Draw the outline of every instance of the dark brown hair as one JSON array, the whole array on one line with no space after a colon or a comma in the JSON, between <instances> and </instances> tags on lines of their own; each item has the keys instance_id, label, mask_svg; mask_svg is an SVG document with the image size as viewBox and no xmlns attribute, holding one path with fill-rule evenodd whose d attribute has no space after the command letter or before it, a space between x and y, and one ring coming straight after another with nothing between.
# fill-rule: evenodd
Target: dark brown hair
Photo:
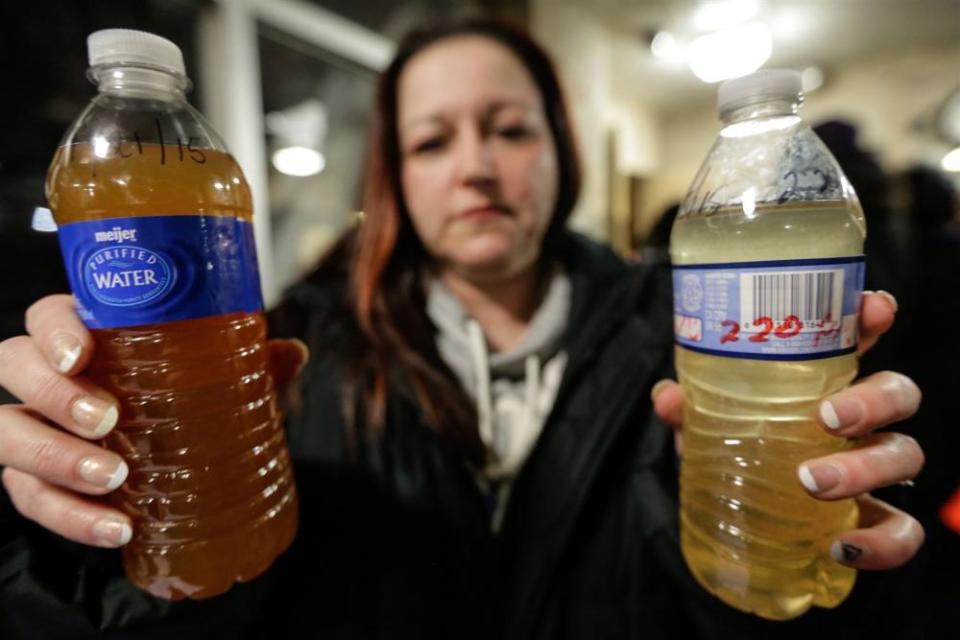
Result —
<instances>
[{"instance_id":1,"label":"dark brown hair","mask_svg":"<svg viewBox=\"0 0 960 640\"><path fill-rule=\"evenodd\" d=\"M558 158L558 196L541 253L548 256L556 250L556 243L578 197L581 181L579 161L569 115L555 70L546 52L522 31L503 22L485 17L469 17L434 23L411 32L400 42L395 58L380 77L368 144L363 198L365 216L354 237L349 283L350 298L358 326L365 338L367 352L356 360L351 388L360 395L352 405L364 407L364 419L368 425L381 426L385 420L387 387L391 377L400 374L407 379L428 419L438 431L476 462L482 461L483 451L477 432L475 413L465 394L439 356L434 341L434 329L425 312L425 295L421 275L428 256L413 228L401 191L401 157L397 125L397 90L401 73L412 57L429 46L452 37L471 35L486 37L510 50L529 72L541 96Z\"/></svg>"}]
</instances>

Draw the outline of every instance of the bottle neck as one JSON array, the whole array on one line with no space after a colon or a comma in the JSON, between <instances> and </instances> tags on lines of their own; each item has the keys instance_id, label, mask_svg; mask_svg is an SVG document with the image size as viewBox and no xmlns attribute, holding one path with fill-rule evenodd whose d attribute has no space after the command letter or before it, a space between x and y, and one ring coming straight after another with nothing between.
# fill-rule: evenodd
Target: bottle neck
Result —
<instances>
[{"instance_id":1,"label":"bottle neck","mask_svg":"<svg viewBox=\"0 0 960 640\"><path fill-rule=\"evenodd\" d=\"M797 116L801 102L800 97L782 99L768 99L744 104L734 105L724 110L720 115L722 121L726 125L749 120L770 118L786 116Z\"/></svg>"},{"instance_id":2,"label":"bottle neck","mask_svg":"<svg viewBox=\"0 0 960 640\"><path fill-rule=\"evenodd\" d=\"M102 94L119 97L145 98L170 102L185 101L185 92L190 86L189 80L184 76L174 72L140 66L122 65L104 65L91 68L88 72L89 77L98 87L98 91Z\"/></svg>"}]
</instances>

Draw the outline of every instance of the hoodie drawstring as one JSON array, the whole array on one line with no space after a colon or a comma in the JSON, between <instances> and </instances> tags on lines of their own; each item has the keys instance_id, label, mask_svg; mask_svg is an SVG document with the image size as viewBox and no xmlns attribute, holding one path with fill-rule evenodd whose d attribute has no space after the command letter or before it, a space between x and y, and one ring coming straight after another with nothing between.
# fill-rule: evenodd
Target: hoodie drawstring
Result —
<instances>
[{"instance_id":1,"label":"hoodie drawstring","mask_svg":"<svg viewBox=\"0 0 960 640\"><path fill-rule=\"evenodd\" d=\"M488 449L492 447L493 438L492 421L492 403L490 387L491 383L485 340L480 325L476 321L469 319L466 324L467 331L477 387L477 407L479 422L479 433L482 441Z\"/></svg>"},{"instance_id":2,"label":"hoodie drawstring","mask_svg":"<svg viewBox=\"0 0 960 640\"><path fill-rule=\"evenodd\" d=\"M494 454L493 466L506 470L518 465L529 450L520 444L532 434L538 419L538 408L541 389L541 359L535 354L528 355L525 359L525 389L523 406L519 421L509 425L510 432L494 432L494 412L489 361L485 339L479 323L472 319L467 319L466 327L476 382L477 407L480 437L487 449Z\"/></svg>"}]
</instances>

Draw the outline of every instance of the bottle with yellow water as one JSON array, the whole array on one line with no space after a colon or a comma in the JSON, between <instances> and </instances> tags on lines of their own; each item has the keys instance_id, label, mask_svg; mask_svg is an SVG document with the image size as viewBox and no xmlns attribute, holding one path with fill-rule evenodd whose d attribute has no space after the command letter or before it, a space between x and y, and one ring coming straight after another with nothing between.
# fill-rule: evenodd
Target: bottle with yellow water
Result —
<instances>
[{"instance_id":1,"label":"bottle with yellow water","mask_svg":"<svg viewBox=\"0 0 960 640\"><path fill-rule=\"evenodd\" d=\"M800 462L844 449L848 442L825 432L814 419L820 399L847 386L855 378L858 319L864 272L863 249L865 222L856 195L829 151L797 114L802 98L799 73L783 70L766 70L722 84L718 99L723 128L683 202L671 236L677 368L684 395L684 448L681 476L681 534L683 554L692 573L705 588L733 607L773 620L796 618L812 606L835 607L852 591L856 573L832 560L829 547L839 531L854 528L859 514L853 500L823 501L809 497L797 475Z\"/></svg>"}]
</instances>

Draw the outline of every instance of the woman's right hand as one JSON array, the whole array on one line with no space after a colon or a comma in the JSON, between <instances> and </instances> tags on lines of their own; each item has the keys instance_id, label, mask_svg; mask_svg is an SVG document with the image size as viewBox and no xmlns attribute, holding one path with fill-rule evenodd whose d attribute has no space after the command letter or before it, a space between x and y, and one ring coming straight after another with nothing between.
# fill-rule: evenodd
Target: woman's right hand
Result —
<instances>
[{"instance_id":1,"label":"woman's right hand","mask_svg":"<svg viewBox=\"0 0 960 640\"><path fill-rule=\"evenodd\" d=\"M52 295L37 301L26 313L27 336L17 336L0 343L0 384L24 404L0 406L0 466L5 467L1 478L14 506L23 516L75 542L102 547L124 546L132 538L132 522L126 514L89 497L107 495L125 481L129 469L121 457L96 443L116 426L119 416L118 400L80 375L90 361L95 342L76 314L72 295ZM268 344L269 367L280 392L294 379L308 357L306 347L298 340L274 340Z\"/></svg>"},{"instance_id":2,"label":"woman's right hand","mask_svg":"<svg viewBox=\"0 0 960 640\"><path fill-rule=\"evenodd\" d=\"M121 457L101 447L96 443L113 429L119 418L117 399L79 375L89 363L94 344L91 336L75 313L72 295L54 295L38 300L26 313L27 335L14 337L0 343L0 384L24 404L0 406L0 465L4 466L2 480L14 506L21 514L48 529L76 542L103 547L115 547L128 543L132 535L131 521L124 513L88 498L107 494L120 486L127 477L128 467Z\"/></svg>"}]
</instances>

